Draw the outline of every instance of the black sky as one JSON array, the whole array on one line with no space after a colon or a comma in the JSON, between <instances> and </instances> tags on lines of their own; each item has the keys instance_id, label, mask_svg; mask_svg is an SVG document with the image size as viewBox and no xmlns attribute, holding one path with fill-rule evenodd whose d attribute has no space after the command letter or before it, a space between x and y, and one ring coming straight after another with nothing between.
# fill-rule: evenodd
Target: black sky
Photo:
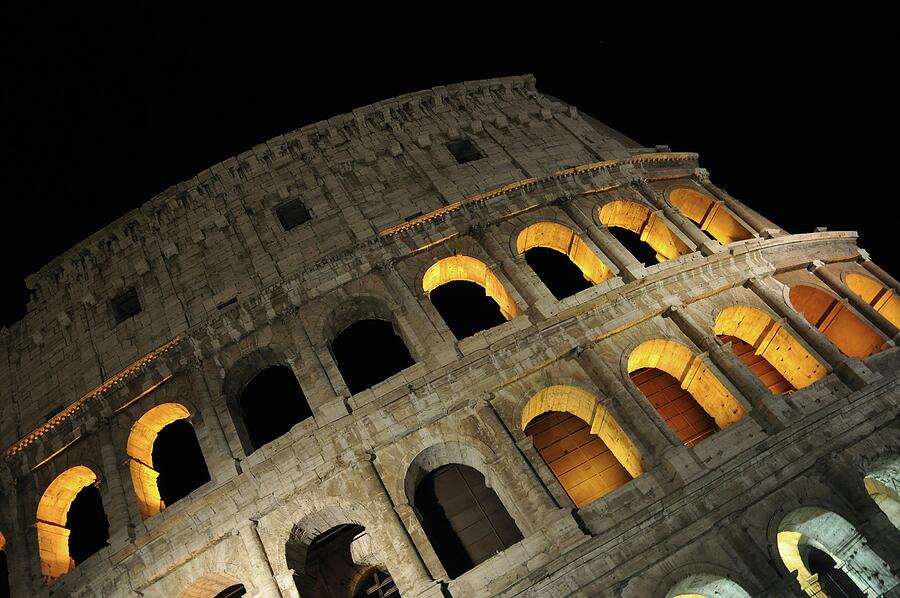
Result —
<instances>
[{"instance_id":1,"label":"black sky","mask_svg":"<svg viewBox=\"0 0 900 598\"><path fill-rule=\"evenodd\" d=\"M89 14L80 8L64 14L26 7L26 13L0 17L0 108L0 159L3 167L2 298L0 324L8 325L22 317L27 294L22 279L73 245L170 186L274 136L378 100L442 84L494 76L535 73L540 90L568 102L646 145L667 144L675 150L698 151L714 182L794 233L816 228L860 230L861 242L886 269L895 273L893 195L888 158L893 149L893 45L888 35L835 33L811 27L758 30L753 36L735 37L727 29L695 24L662 34L646 30L631 19L618 28L594 15L570 14L559 23L533 15L519 23L487 24L472 15L449 24L442 17L413 25L365 23L351 27L345 14L252 17L242 11L174 16L139 8L130 14ZM617 41L604 40L604 32L618 29L630 35Z\"/></svg>"}]
</instances>

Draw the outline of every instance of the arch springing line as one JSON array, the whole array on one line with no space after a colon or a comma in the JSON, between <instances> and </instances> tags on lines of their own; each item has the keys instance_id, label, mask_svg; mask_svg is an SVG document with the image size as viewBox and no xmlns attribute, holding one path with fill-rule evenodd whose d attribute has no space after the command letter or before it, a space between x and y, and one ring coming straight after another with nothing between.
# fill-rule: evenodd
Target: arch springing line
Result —
<instances>
[{"instance_id":1,"label":"arch springing line","mask_svg":"<svg viewBox=\"0 0 900 598\"><path fill-rule=\"evenodd\" d=\"M723 309L717 316L713 329L716 335L733 336L751 345L757 355L761 356L770 364L796 389L801 389L827 376L827 368L808 352L804 346L779 323L760 310L747 306L739 305Z\"/></svg>"},{"instance_id":2,"label":"arch springing line","mask_svg":"<svg viewBox=\"0 0 900 598\"><path fill-rule=\"evenodd\" d=\"M538 222L527 227L521 231L517 237L516 244L517 253L522 254L533 247L541 247L553 249L566 255L580 270L585 278L595 285L609 278L612 274L607 267L587 245L576 232L565 226L554 222Z\"/></svg>"},{"instance_id":3,"label":"arch springing line","mask_svg":"<svg viewBox=\"0 0 900 598\"><path fill-rule=\"evenodd\" d=\"M698 224L701 230L706 231L723 245L752 238L752 234L743 226L719 203L702 193L691 189L680 188L672 190L669 194L669 202L687 218Z\"/></svg>"},{"instance_id":4,"label":"arch springing line","mask_svg":"<svg viewBox=\"0 0 900 598\"><path fill-rule=\"evenodd\" d=\"M870 305L896 327L900 329L900 297L892 290L870 277L854 273L846 275L845 281L848 287Z\"/></svg>"},{"instance_id":5,"label":"arch springing line","mask_svg":"<svg viewBox=\"0 0 900 598\"><path fill-rule=\"evenodd\" d=\"M497 303L503 315L508 321L520 315L522 311L500 281L485 263L475 258L464 255L455 255L440 260L427 269L423 277L422 284L424 292L428 295L436 288L446 283L454 281L467 281L475 283L485 289L485 293Z\"/></svg>"},{"instance_id":6,"label":"arch springing line","mask_svg":"<svg viewBox=\"0 0 900 598\"><path fill-rule=\"evenodd\" d=\"M173 403L164 403L149 410L132 426L127 443L127 453L130 459L130 470L141 516L145 519L162 511L165 507L158 485L159 472L154 469L152 455L154 444L159 433L164 427L178 420L191 418L189 410L181 404Z\"/></svg>"},{"instance_id":7,"label":"arch springing line","mask_svg":"<svg viewBox=\"0 0 900 598\"><path fill-rule=\"evenodd\" d=\"M75 568L75 562L70 555L69 546L70 530L66 527L68 511L76 497L83 489L97 482L97 476L89 467L79 465L66 470L54 479L44 492L39 502L36 517L36 523L42 574L48 584Z\"/></svg>"},{"instance_id":8,"label":"arch springing line","mask_svg":"<svg viewBox=\"0 0 900 598\"><path fill-rule=\"evenodd\" d=\"M637 203L625 200L616 200L603 205L599 210L600 221L605 225L611 227L620 227L638 234L641 240L650 245L657 254L657 259L661 262L691 253L690 248L669 229L664 222L646 207Z\"/></svg>"}]
</instances>

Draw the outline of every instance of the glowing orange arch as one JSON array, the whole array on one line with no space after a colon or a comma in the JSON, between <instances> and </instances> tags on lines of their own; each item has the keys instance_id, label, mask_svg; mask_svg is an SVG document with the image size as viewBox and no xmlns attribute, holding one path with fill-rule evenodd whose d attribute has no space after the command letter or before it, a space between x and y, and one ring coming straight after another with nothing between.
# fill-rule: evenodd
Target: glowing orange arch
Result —
<instances>
[{"instance_id":1,"label":"glowing orange arch","mask_svg":"<svg viewBox=\"0 0 900 598\"><path fill-rule=\"evenodd\" d=\"M669 194L669 202L686 217L700 226L701 230L707 231L722 244L727 244L738 241L752 238L752 234L721 206L706 195L694 190L681 188L672 190Z\"/></svg>"},{"instance_id":2,"label":"glowing orange arch","mask_svg":"<svg viewBox=\"0 0 900 598\"><path fill-rule=\"evenodd\" d=\"M827 368L814 357L779 323L760 310L747 306L733 306L723 310L718 314L714 326L714 332L718 335L729 335L739 338L753 347L756 354L764 358L796 389L803 388L827 376Z\"/></svg>"},{"instance_id":3,"label":"glowing orange arch","mask_svg":"<svg viewBox=\"0 0 900 598\"><path fill-rule=\"evenodd\" d=\"M848 287L870 305L896 327L900 329L900 298L896 293L879 282L867 276L851 273L846 276L845 281Z\"/></svg>"},{"instance_id":4,"label":"glowing orange arch","mask_svg":"<svg viewBox=\"0 0 900 598\"><path fill-rule=\"evenodd\" d=\"M180 592L179 598L213 598L221 592L233 586L241 584L240 580L230 574L222 572L215 572L204 575L191 583Z\"/></svg>"},{"instance_id":5,"label":"glowing orange arch","mask_svg":"<svg viewBox=\"0 0 900 598\"><path fill-rule=\"evenodd\" d=\"M75 466L65 471L55 478L43 493L37 508L36 523L42 574L48 584L69 572L76 566L69 552L69 541L70 531L66 526L68 511L75 498L85 487L95 484L98 478L92 470L85 466Z\"/></svg>"},{"instance_id":6,"label":"glowing orange arch","mask_svg":"<svg viewBox=\"0 0 900 598\"><path fill-rule=\"evenodd\" d=\"M423 277L422 284L424 292L429 295L435 288L452 281L468 281L473 282L483 287L487 295L497 303L504 317L509 320L521 315L522 311L502 284L486 264L475 258L463 255L455 255L440 260L427 269Z\"/></svg>"},{"instance_id":7,"label":"glowing orange arch","mask_svg":"<svg viewBox=\"0 0 900 598\"><path fill-rule=\"evenodd\" d=\"M801 284L790 288L790 300L793 307L821 332L844 354L850 357L864 358L885 348L886 344L884 339L866 323L861 320L840 301L829 294L815 287Z\"/></svg>"},{"instance_id":8,"label":"glowing orange arch","mask_svg":"<svg viewBox=\"0 0 900 598\"><path fill-rule=\"evenodd\" d=\"M681 388L688 392L715 422L720 429L728 427L748 414L739 401L731 394L711 371L705 366L700 358L683 345L667 339L654 339L642 343L631 352L628 359L628 373L644 368L655 368L667 373L680 382Z\"/></svg>"},{"instance_id":9,"label":"glowing orange arch","mask_svg":"<svg viewBox=\"0 0 900 598\"><path fill-rule=\"evenodd\" d=\"M607 267L574 231L563 225L552 222L538 222L527 227L520 232L517 238L516 245L517 254L521 254L534 247L543 247L553 249L567 255L572 262L580 269L585 278L593 284L598 284L610 277L611 273Z\"/></svg>"},{"instance_id":10,"label":"glowing orange arch","mask_svg":"<svg viewBox=\"0 0 900 598\"><path fill-rule=\"evenodd\" d=\"M650 245L657 254L657 258L660 262L676 258L691 252L690 248L683 242L667 227L665 223L646 207L634 202L623 200L616 200L603 205L599 210L600 221L607 226L624 228L638 234L641 240Z\"/></svg>"},{"instance_id":11,"label":"glowing orange arch","mask_svg":"<svg viewBox=\"0 0 900 598\"><path fill-rule=\"evenodd\" d=\"M175 403L164 403L149 410L132 426L127 443L127 453L130 458L130 471L141 515L145 519L162 511L166 507L160 495L157 481L160 473L153 469L152 454L154 444L159 433L164 427L178 420L191 418L189 410L182 405Z\"/></svg>"}]
</instances>

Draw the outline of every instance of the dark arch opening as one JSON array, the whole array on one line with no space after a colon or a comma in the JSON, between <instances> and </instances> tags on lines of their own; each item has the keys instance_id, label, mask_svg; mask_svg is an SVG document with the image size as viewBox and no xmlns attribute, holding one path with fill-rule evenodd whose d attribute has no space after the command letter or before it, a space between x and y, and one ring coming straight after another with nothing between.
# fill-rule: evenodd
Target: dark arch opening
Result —
<instances>
[{"instance_id":1,"label":"dark arch opening","mask_svg":"<svg viewBox=\"0 0 900 598\"><path fill-rule=\"evenodd\" d=\"M691 394L683 388L678 380L666 372L655 368L640 368L630 373L631 379L657 411L665 422L685 445L692 446L719 430L715 422Z\"/></svg>"},{"instance_id":2,"label":"dark arch opening","mask_svg":"<svg viewBox=\"0 0 900 598\"><path fill-rule=\"evenodd\" d=\"M311 410L299 384L292 370L286 366L276 365L267 368L258 373L243 389L239 403L251 445L248 453L257 449L288 432L294 425L312 416Z\"/></svg>"},{"instance_id":3,"label":"dark arch opening","mask_svg":"<svg viewBox=\"0 0 900 598\"><path fill-rule=\"evenodd\" d=\"M642 240L638 234L630 230L616 226L609 226L608 230L638 261L648 266L656 264L660 262L656 252L648 243Z\"/></svg>"},{"instance_id":4,"label":"dark arch opening","mask_svg":"<svg viewBox=\"0 0 900 598\"><path fill-rule=\"evenodd\" d=\"M565 254L552 248L542 247L532 247L524 252L525 260L551 292L557 300L562 300L594 285L585 278L580 268Z\"/></svg>"},{"instance_id":5,"label":"dark arch opening","mask_svg":"<svg viewBox=\"0 0 900 598\"><path fill-rule=\"evenodd\" d=\"M109 522L105 513L100 492L96 486L88 485L83 488L72 501L67 514L66 527L70 530L69 543L69 553L76 565L81 563L104 547L108 546L109 532Z\"/></svg>"},{"instance_id":6,"label":"dark arch opening","mask_svg":"<svg viewBox=\"0 0 900 598\"><path fill-rule=\"evenodd\" d=\"M830 555L812 546L807 546L807 553L808 569L819 576L819 583L830 598L865 598L865 595L845 572L837 568L835 562Z\"/></svg>"},{"instance_id":7,"label":"dark arch opening","mask_svg":"<svg viewBox=\"0 0 900 598\"><path fill-rule=\"evenodd\" d=\"M473 468L459 464L450 464L438 468L426 476L420 483L415 493L414 504L428 538L451 579L458 577L495 554L523 539L521 532L493 489L486 486L484 476Z\"/></svg>"},{"instance_id":8,"label":"dark arch opening","mask_svg":"<svg viewBox=\"0 0 900 598\"><path fill-rule=\"evenodd\" d=\"M157 481L160 496L167 507L211 480L209 472L193 426L187 419L179 419L163 427L157 435L152 451L153 467L159 474Z\"/></svg>"},{"instance_id":9,"label":"dark arch opening","mask_svg":"<svg viewBox=\"0 0 900 598\"><path fill-rule=\"evenodd\" d=\"M5 550L0 549L0 598L9 598L10 596L7 556Z\"/></svg>"},{"instance_id":10,"label":"dark arch opening","mask_svg":"<svg viewBox=\"0 0 900 598\"><path fill-rule=\"evenodd\" d=\"M378 319L365 319L352 323L336 336L332 343L332 351L339 370L350 392L355 394L387 379L415 363L402 338L395 333L391 322Z\"/></svg>"},{"instance_id":11,"label":"dark arch opening","mask_svg":"<svg viewBox=\"0 0 900 598\"><path fill-rule=\"evenodd\" d=\"M243 584L236 584L223 590L217 594L214 598L236 598L240 597L245 596L246 590Z\"/></svg>"},{"instance_id":12,"label":"dark arch opening","mask_svg":"<svg viewBox=\"0 0 900 598\"><path fill-rule=\"evenodd\" d=\"M458 280L445 283L437 287L430 292L430 299L453 333L460 340L501 324L507 321L503 315L497 302L487 295L484 288L479 284L462 280Z\"/></svg>"}]
</instances>

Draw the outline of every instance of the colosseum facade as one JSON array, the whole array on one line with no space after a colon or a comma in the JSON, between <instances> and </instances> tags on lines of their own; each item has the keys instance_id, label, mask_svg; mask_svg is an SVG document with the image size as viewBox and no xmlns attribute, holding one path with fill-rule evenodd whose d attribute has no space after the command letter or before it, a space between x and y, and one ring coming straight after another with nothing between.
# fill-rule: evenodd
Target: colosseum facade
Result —
<instances>
[{"instance_id":1,"label":"colosseum facade","mask_svg":"<svg viewBox=\"0 0 900 598\"><path fill-rule=\"evenodd\" d=\"M715 185L695 154L643 147L537 88L532 76L453 84L384 101L277 137L178 184L86 239L29 278L29 313L0 337L0 539L11 596L146 597L617 596L622 598L844 596L900 596L900 354L895 346L900 324L900 283L876 265L850 232L789 233Z\"/></svg>"}]
</instances>

